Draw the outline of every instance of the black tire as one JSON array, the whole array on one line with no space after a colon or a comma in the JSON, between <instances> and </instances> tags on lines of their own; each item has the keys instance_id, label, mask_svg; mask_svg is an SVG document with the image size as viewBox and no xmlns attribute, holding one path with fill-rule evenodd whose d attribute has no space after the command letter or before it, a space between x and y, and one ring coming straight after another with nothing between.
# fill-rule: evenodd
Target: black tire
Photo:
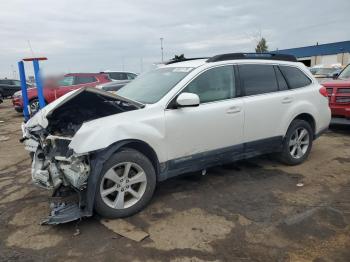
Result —
<instances>
[{"instance_id":1,"label":"black tire","mask_svg":"<svg viewBox=\"0 0 350 262\"><path fill-rule=\"evenodd\" d=\"M303 163L308 157L312 147L313 137L313 133L312 129L310 125L307 121L296 119L297 120L293 120L289 127L285 137L284 136L282 152L278 155L278 159L283 163L289 165L297 165ZM291 140L294 140L295 134L298 130L306 130L309 138L308 141L309 143L307 149L305 149L305 151L301 156L297 158L293 156L292 151L293 153L293 146L290 145Z\"/></svg>"},{"instance_id":2,"label":"black tire","mask_svg":"<svg viewBox=\"0 0 350 262\"><path fill-rule=\"evenodd\" d=\"M133 149L125 148L111 156L109 160L105 163L103 167L98 181L96 193L95 198L95 202L94 206L97 213L102 216L108 218L118 218L130 216L142 210L150 201L153 195L156 185L156 173L154 168L150 160L144 155L138 151ZM146 175L146 181L145 190L142 196L138 199L136 203L129 207L120 209L113 208L106 204L101 195L101 187L105 186L100 184L104 182L104 177L107 172L113 167L119 164L119 163L130 162L137 164L140 168L141 167ZM124 192L125 194L128 192Z\"/></svg>"},{"instance_id":3,"label":"black tire","mask_svg":"<svg viewBox=\"0 0 350 262\"><path fill-rule=\"evenodd\" d=\"M19 107L15 108L15 111L19 113L23 113L23 109L21 108L17 108Z\"/></svg>"},{"instance_id":4,"label":"black tire","mask_svg":"<svg viewBox=\"0 0 350 262\"><path fill-rule=\"evenodd\" d=\"M40 109L39 102L38 98L33 98L33 99L29 101L30 113L31 115L35 115Z\"/></svg>"}]
</instances>

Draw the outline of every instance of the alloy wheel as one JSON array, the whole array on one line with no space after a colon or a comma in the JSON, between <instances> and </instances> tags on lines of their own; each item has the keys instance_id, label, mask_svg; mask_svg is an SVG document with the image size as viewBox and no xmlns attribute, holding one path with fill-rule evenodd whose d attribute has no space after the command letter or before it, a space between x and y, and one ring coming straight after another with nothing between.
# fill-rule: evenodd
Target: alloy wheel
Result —
<instances>
[{"instance_id":1,"label":"alloy wheel","mask_svg":"<svg viewBox=\"0 0 350 262\"><path fill-rule=\"evenodd\" d=\"M124 162L116 165L111 168L106 172L102 178L100 186L100 191L101 197L104 203L110 207L116 209L123 209L131 207L135 204L141 199L145 192L147 183L147 179L146 175L144 171L140 166L135 163L131 162Z\"/></svg>"},{"instance_id":2,"label":"alloy wheel","mask_svg":"<svg viewBox=\"0 0 350 262\"><path fill-rule=\"evenodd\" d=\"M289 151L292 157L296 159L298 159L304 156L308 149L310 144L310 138L309 133L306 128L301 127L296 129L292 135L291 135L289 143Z\"/></svg>"},{"instance_id":3,"label":"alloy wheel","mask_svg":"<svg viewBox=\"0 0 350 262\"><path fill-rule=\"evenodd\" d=\"M37 100L35 100L31 102L30 105L30 111L32 112L29 112L33 115L37 112L39 111L39 101Z\"/></svg>"}]
</instances>

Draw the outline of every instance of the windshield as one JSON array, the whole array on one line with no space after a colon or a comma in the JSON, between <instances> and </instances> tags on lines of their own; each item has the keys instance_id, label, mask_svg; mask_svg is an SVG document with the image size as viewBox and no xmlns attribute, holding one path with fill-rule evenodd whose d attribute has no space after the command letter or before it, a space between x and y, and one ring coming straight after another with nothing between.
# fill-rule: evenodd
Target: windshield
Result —
<instances>
[{"instance_id":1,"label":"windshield","mask_svg":"<svg viewBox=\"0 0 350 262\"><path fill-rule=\"evenodd\" d=\"M132 100L147 104L151 104L157 102L165 95L194 68L174 67L169 67L167 68L162 68L150 71L137 77L137 78L122 88L116 93L119 95L128 98Z\"/></svg>"},{"instance_id":2,"label":"windshield","mask_svg":"<svg viewBox=\"0 0 350 262\"><path fill-rule=\"evenodd\" d=\"M349 79L350 77L350 65L348 65L340 74L338 78L343 79Z\"/></svg>"}]
</instances>

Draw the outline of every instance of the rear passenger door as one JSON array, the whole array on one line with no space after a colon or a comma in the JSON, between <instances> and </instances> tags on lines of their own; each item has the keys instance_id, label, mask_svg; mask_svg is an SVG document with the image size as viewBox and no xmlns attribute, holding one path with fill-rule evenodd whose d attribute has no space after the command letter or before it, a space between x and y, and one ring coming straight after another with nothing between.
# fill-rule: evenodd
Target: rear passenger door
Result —
<instances>
[{"instance_id":1,"label":"rear passenger door","mask_svg":"<svg viewBox=\"0 0 350 262\"><path fill-rule=\"evenodd\" d=\"M293 101L293 94L289 90L285 79L281 73L278 67L270 64L243 64L239 66L240 80L243 96L245 116L244 127L244 141L246 143L246 153L253 155L258 152L262 153L273 150L281 144L284 128L281 120L285 117Z\"/></svg>"}]
</instances>

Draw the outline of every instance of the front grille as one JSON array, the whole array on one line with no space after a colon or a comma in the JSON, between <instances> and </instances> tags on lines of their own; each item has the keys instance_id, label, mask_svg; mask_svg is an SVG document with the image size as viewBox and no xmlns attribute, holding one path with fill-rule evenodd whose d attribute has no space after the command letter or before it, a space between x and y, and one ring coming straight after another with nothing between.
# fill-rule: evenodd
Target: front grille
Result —
<instances>
[{"instance_id":1,"label":"front grille","mask_svg":"<svg viewBox=\"0 0 350 262\"><path fill-rule=\"evenodd\" d=\"M333 88L326 88L328 94L331 95L333 91Z\"/></svg>"},{"instance_id":2,"label":"front grille","mask_svg":"<svg viewBox=\"0 0 350 262\"><path fill-rule=\"evenodd\" d=\"M339 88L337 89L337 93L347 93L345 94L350 93L350 87L348 88Z\"/></svg>"},{"instance_id":3,"label":"front grille","mask_svg":"<svg viewBox=\"0 0 350 262\"><path fill-rule=\"evenodd\" d=\"M336 97L336 103L350 103L350 97L343 97L340 96Z\"/></svg>"}]
</instances>

